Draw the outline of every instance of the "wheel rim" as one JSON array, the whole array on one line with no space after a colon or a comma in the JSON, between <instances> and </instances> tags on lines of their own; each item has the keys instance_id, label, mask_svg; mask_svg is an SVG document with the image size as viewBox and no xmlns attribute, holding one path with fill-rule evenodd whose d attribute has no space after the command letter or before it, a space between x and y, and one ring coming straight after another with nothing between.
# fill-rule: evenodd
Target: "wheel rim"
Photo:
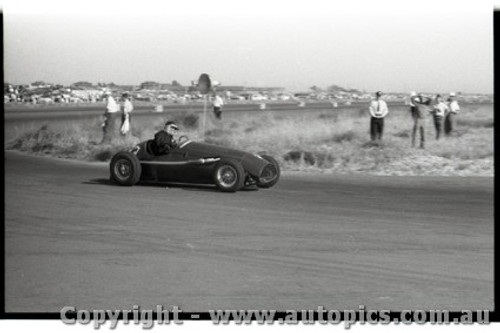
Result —
<instances>
[{"instance_id":1,"label":"wheel rim","mask_svg":"<svg viewBox=\"0 0 500 333\"><path fill-rule=\"evenodd\" d=\"M125 180L129 179L132 173L132 165L130 161L126 159L119 159L115 164L114 169L114 173L117 178L122 181L127 181Z\"/></svg>"},{"instance_id":2,"label":"wheel rim","mask_svg":"<svg viewBox=\"0 0 500 333\"><path fill-rule=\"evenodd\" d=\"M225 165L217 170L217 179L219 183L222 186L226 188L232 187L236 184L238 177L237 170L233 167L229 165Z\"/></svg>"}]
</instances>

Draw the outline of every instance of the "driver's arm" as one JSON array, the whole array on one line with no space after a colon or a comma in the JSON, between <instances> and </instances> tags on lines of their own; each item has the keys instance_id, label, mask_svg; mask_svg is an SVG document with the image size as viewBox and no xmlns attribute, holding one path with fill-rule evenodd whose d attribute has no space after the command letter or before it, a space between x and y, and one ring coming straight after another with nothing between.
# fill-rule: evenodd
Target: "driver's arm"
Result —
<instances>
[{"instance_id":1,"label":"driver's arm","mask_svg":"<svg viewBox=\"0 0 500 333\"><path fill-rule=\"evenodd\" d=\"M166 154L170 152L171 150L177 146L175 142L166 132L162 131L158 132L155 136L155 141L158 151L159 154Z\"/></svg>"}]
</instances>

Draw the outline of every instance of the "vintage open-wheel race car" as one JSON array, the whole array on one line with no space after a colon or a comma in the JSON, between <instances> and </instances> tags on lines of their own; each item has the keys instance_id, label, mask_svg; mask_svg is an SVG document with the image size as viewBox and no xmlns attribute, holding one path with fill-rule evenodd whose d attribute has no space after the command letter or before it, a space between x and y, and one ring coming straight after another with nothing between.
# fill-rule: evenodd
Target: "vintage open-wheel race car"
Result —
<instances>
[{"instance_id":1,"label":"vintage open-wheel race car","mask_svg":"<svg viewBox=\"0 0 500 333\"><path fill-rule=\"evenodd\" d=\"M280 166L274 158L265 154L255 154L210 144L191 141L183 135L176 148L172 149L167 155L155 155L154 140L143 141L128 151L120 151L113 156L110 165L110 177L112 181L120 185L131 186L141 182L153 182L201 184L212 184L222 191L227 192L234 192L246 187L269 188L275 185L280 177Z\"/></svg>"}]
</instances>

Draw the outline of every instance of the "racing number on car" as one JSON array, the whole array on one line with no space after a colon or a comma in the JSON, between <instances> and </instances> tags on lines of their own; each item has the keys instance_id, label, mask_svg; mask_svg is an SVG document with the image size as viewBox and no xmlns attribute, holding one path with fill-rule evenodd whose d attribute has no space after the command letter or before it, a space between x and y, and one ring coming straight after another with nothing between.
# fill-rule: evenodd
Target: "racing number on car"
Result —
<instances>
[{"instance_id":1,"label":"racing number on car","mask_svg":"<svg viewBox=\"0 0 500 333\"><path fill-rule=\"evenodd\" d=\"M136 155L137 155L137 154L140 150L141 149L140 145L135 146L132 150L131 148L130 152L132 153Z\"/></svg>"}]
</instances>

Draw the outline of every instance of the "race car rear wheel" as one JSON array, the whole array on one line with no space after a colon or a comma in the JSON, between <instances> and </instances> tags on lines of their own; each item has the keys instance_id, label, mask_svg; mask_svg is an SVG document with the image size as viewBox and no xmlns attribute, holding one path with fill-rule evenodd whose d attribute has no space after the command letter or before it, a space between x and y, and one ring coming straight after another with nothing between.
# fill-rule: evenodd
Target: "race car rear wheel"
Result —
<instances>
[{"instance_id":1,"label":"race car rear wheel","mask_svg":"<svg viewBox=\"0 0 500 333\"><path fill-rule=\"evenodd\" d=\"M271 163L265 167L260 176L257 180L257 186L261 188L269 188L275 185L279 180L281 171L278 162L272 157L268 155L261 155L261 157Z\"/></svg>"},{"instance_id":2,"label":"race car rear wheel","mask_svg":"<svg viewBox=\"0 0 500 333\"><path fill-rule=\"evenodd\" d=\"M141 172L141 166L139 160L135 154L126 151L122 151L114 155L111 161L110 165L110 169L111 179L116 183L123 186L131 186L136 184L140 180Z\"/></svg>"},{"instance_id":3,"label":"race car rear wheel","mask_svg":"<svg viewBox=\"0 0 500 333\"><path fill-rule=\"evenodd\" d=\"M241 164L235 161L227 160L222 160L215 166L213 178L215 184L221 191L228 192L234 192L240 190L244 185L245 175L244 170Z\"/></svg>"}]
</instances>

